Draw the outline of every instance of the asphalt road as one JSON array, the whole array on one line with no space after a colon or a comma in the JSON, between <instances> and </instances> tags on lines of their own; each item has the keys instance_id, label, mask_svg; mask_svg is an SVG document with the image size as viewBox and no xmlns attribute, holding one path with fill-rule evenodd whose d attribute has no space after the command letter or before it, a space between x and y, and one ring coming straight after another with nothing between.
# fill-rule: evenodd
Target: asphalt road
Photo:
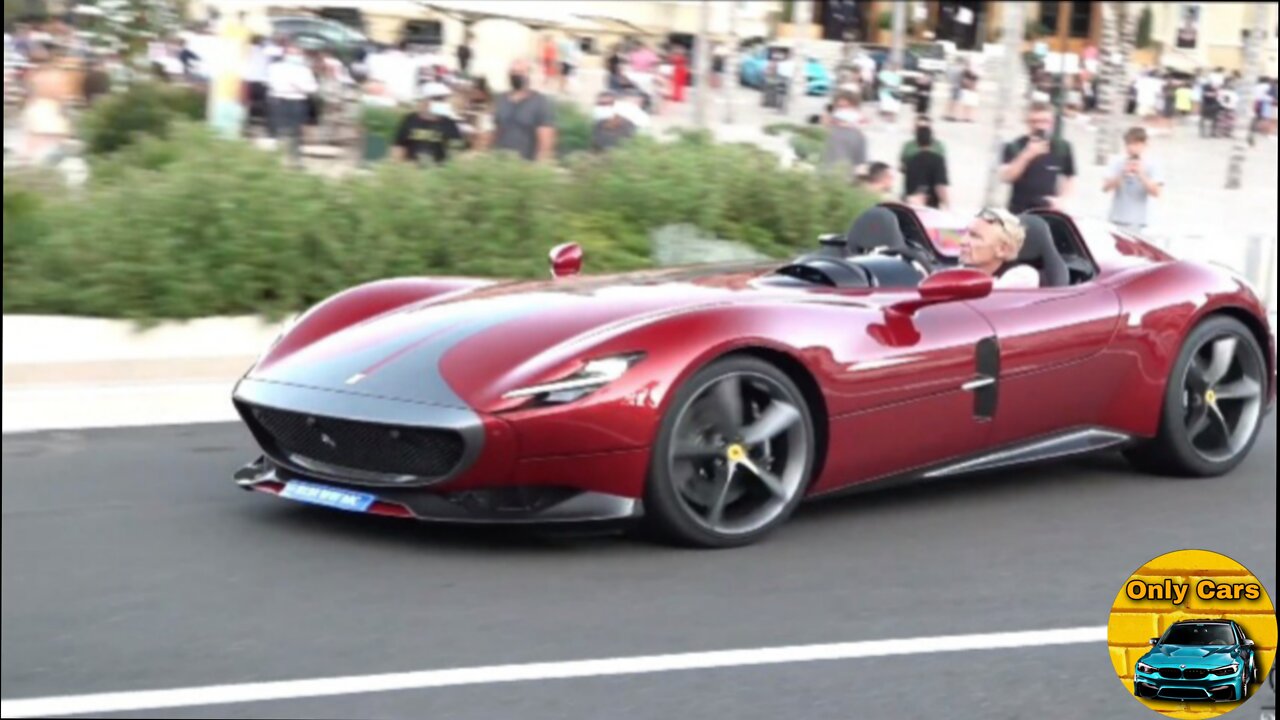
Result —
<instances>
[{"instance_id":1,"label":"asphalt road","mask_svg":"<svg viewBox=\"0 0 1280 720\"><path fill-rule=\"evenodd\" d=\"M523 663L1105 625L1109 605L1129 573L1151 558L1177 548L1200 547L1234 556L1260 577L1274 596L1276 575L1275 420L1271 420L1255 453L1230 478L1191 482L1139 476L1112 457L864 494L808 506L780 533L760 546L727 552L680 551L619 537L566 538L493 531L456 531L333 513L235 490L228 477L252 452L250 437L235 425L4 436L1 696L12 699ZM423 718L558 720L702 718L894 719L1150 718L1114 677L1105 647L1101 644L495 685L158 711L136 717ZM1258 699L1241 717L1257 717Z\"/></svg>"}]
</instances>

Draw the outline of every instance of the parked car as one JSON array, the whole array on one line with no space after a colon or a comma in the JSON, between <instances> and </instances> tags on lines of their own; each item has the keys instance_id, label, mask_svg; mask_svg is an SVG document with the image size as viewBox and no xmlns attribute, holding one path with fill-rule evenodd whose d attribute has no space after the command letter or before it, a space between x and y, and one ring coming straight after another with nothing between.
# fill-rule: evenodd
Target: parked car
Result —
<instances>
[{"instance_id":1,"label":"parked car","mask_svg":"<svg viewBox=\"0 0 1280 720\"><path fill-rule=\"evenodd\" d=\"M371 51L374 45L364 34L344 24L323 18L304 16L289 16L271 18L271 31L273 36L287 38L306 49L313 50L322 50L331 52L349 66L355 66L362 62Z\"/></svg>"},{"instance_id":2,"label":"parked car","mask_svg":"<svg viewBox=\"0 0 1280 720\"><path fill-rule=\"evenodd\" d=\"M747 50L739 62L739 81L744 86L759 89L764 89L770 58L778 58L783 61L791 57L793 50L787 45L760 45ZM819 59L812 57L807 57L804 64L806 86L805 93L810 96L821 96L830 92L832 80L831 73Z\"/></svg>"}]
</instances>

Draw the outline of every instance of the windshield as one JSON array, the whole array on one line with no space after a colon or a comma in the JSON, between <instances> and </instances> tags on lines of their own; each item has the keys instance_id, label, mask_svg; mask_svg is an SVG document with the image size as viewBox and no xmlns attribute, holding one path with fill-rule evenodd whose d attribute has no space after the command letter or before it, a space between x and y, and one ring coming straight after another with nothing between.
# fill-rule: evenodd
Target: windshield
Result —
<instances>
[{"instance_id":1,"label":"windshield","mask_svg":"<svg viewBox=\"0 0 1280 720\"><path fill-rule=\"evenodd\" d=\"M1163 644L1186 646L1226 646L1235 644L1234 632L1228 625L1179 625L1171 628L1163 639Z\"/></svg>"}]
</instances>

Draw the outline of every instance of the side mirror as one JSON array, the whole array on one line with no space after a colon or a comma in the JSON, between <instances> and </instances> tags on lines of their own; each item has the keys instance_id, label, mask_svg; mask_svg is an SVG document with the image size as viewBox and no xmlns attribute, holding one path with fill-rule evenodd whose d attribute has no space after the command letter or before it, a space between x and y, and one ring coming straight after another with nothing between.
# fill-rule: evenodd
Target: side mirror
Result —
<instances>
[{"instance_id":1,"label":"side mirror","mask_svg":"<svg viewBox=\"0 0 1280 720\"><path fill-rule=\"evenodd\" d=\"M970 269L956 269L939 272L925 279L919 288L919 298L905 301L892 306L894 310L902 314L911 315L926 306L981 299L989 296L994 291L994 279L985 273Z\"/></svg>"},{"instance_id":2,"label":"side mirror","mask_svg":"<svg viewBox=\"0 0 1280 720\"><path fill-rule=\"evenodd\" d=\"M581 272L584 256L582 247L574 242L557 246L550 251L549 257L552 277L558 279L575 276Z\"/></svg>"},{"instance_id":3,"label":"side mirror","mask_svg":"<svg viewBox=\"0 0 1280 720\"><path fill-rule=\"evenodd\" d=\"M1158 645L1159 641L1159 638L1151 638L1149 641L1149 645L1154 646Z\"/></svg>"},{"instance_id":4,"label":"side mirror","mask_svg":"<svg viewBox=\"0 0 1280 720\"><path fill-rule=\"evenodd\" d=\"M1256 643L1254 641L1246 639L1245 644L1246 647L1251 648L1251 649L1256 647Z\"/></svg>"}]
</instances>

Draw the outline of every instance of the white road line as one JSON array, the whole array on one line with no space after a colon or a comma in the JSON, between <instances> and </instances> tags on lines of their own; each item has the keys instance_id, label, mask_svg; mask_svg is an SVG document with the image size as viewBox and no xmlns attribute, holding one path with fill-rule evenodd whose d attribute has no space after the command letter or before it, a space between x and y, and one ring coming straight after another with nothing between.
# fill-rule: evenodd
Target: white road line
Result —
<instances>
[{"instance_id":1,"label":"white road line","mask_svg":"<svg viewBox=\"0 0 1280 720\"><path fill-rule=\"evenodd\" d=\"M0 717L19 718L117 713L367 694L521 682L576 679L817 662L840 661L900 656L1105 643L1107 632L1105 626L1039 631L874 641L594 660L483 667L290 681L0 701Z\"/></svg>"}]
</instances>

